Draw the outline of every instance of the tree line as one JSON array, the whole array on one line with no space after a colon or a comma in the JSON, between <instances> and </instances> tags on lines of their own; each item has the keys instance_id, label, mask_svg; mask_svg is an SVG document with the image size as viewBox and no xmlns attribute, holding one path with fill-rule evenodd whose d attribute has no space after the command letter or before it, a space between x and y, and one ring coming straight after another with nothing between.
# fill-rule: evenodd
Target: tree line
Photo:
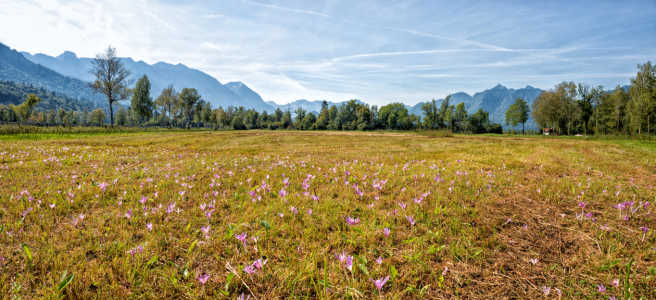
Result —
<instances>
[{"instance_id":1,"label":"tree line","mask_svg":"<svg viewBox=\"0 0 656 300\"><path fill-rule=\"evenodd\" d=\"M638 71L635 77L631 78L628 90L618 85L611 91L606 91L603 86L592 87L585 83L563 82L550 89L542 92L532 103L530 113L536 124L543 128L552 128L562 134L590 133L603 134L650 134L653 130L653 124L656 118L656 67L650 62L637 65Z\"/></svg>"}]
</instances>

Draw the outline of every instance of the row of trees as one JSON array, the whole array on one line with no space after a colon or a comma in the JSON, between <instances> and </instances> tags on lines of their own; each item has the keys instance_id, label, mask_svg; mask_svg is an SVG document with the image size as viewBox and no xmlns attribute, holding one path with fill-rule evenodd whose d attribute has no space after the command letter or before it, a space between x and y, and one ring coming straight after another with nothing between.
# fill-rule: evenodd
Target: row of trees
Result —
<instances>
[{"instance_id":1,"label":"row of trees","mask_svg":"<svg viewBox=\"0 0 656 300\"><path fill-rule=\"evenodd\" d=\"M82 111L70 110L68 111L63 108L56 110L52 109L48 110L40 111L33 110L32 107L40 102L40 98L31 93L26 100L22 104L17 106L12 104L8 105L0 105L0 121L5 122L20 122L43 123L65 125L102 125L106 123L106 115L102 108L98 108L90 112L86 109Z\"/></svg>"},{"instance_id":2,"label":"row of trees","mask_svg":"<svg viewBox=\"0 0 656 300\"><path fill-rule=\"evenodd\" d=\"M626 89L618 85L611 91L605 91L604 86L592 87L585 83L563 82L550 89L543 92L534 100L531 109L531 115L537 124L543 128L552 128L566 134L594 132L603 134L616 133L614 134L647 133L652 131L652 124L656 116L656 66L652 66L651 62L638 65L637 77L631 78L631 85Z\"/></svg>"}]
</instances>

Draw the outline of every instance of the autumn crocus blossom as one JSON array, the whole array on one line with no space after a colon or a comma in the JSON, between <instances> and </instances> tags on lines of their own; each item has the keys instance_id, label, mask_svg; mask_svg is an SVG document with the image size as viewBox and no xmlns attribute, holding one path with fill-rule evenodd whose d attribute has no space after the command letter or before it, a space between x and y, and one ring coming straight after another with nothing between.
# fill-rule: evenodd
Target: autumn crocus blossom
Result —
<instances>
[{"instance_id":1,"label":"autumn crocus blossom","mask_svg":"<svg viewBox=\"0 0 656 300\"><path fill-rule=\"evenodd\" d=\"M358 218L353 219L352 217L347 217L347 219L346 220L349 225L357 225L360 221L360 219Z\"/></svg>"},{"instance_id":2,"label":"autumn crocus blossom","mask_svg":"<svg viewBox=\"0 0 656 300\"><path fill-rule=\"evenodd\" d=\"M387 277L383 278L381 278L377 280L370 279L374 284L374 286L378 289L379 293L380 293L382 289L384 284L388 281L389 277L388 275Z\"/></svg>"},{"instance_id":3,"label":"autumn crocus blossom","mask_svg":"<svg viewBox=\"0 0 656 300\"><path fill-rule=\"evenodd\" d=\"M389 228L388 229L387 227L383 229L383 234L384 232L385 237L389 237L390 233L391 232Z\"/></svg>"},{"instance_id":4,"label":"autumn crocus blossom","mask_svg":"<svg viewBox=\"0 0 656 300\"><path fill-rule=\"evenodd\" d=\"M252 265L253 266L259 270L261 270L266 264L268 260L262 260L261 258L256 260L255 260Z\"/></svg>"},{"instance_id":5,"label":"autumn crocus blossom","mask_svg":"<svg viewBox=\"0 0 656 300\"><path fill-rule=\"evenodd\" d=\"M415 225L415 221L416 221L413 216L406 216L407 221L409 222L411 226L414 226Z\"/></svg>"},{"instance_id":6,"label":"autumn crocus blossom","mask_svg":"<svg viewBox=\"0 0 656 300\"><path fill-rule=\"evenodd\" d=\"M199 275L196 279L203 285L205 285L208 280L210 276L209 274L204 274L206 275Z\"/></svg>"},{"instance_id":7,"label":"autumn crocus blossom","mask_svg":"<svg viewBox=\"0 0 656 300\"><path fill-rule=\"evenodd\" d=\"M244 249L247 245L246 239L247 235L246 233L241 233L243 234L235 235L235 239L236 238L242 242L244 247Z\"/></svg>"}]
</instances>

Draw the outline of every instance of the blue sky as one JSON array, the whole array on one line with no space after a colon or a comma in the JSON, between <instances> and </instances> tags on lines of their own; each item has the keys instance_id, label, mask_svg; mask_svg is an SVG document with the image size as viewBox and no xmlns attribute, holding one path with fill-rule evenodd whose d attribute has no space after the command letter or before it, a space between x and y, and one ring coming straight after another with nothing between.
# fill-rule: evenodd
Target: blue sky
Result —
<instances>
[{"instance_id":1,"label":"blue sky","mask_svg":"<svg viewBox=\"0 0 656 300\"><path fill-rule=\"evenodd\" d=\"M181 63L208 73L222 82L242 81L266 99L285 104L298 99L340 101L356 98L372 104L384 104L397 101L412 104L462 91L472 94L501 84L510 88L521 88L529 85L544 89L566 80L604 86L608 89L629 83L629 78L637 73L636 64L656 59L656 1L372 1L366 0L288 1L278 0L152 1L146 0L82 1L0 0L0 41L17 50L56 56L67 50L89 58L110 44L118 48L119 54L152 64L161 61L175 64Z\"/></svg>"}]
</instances>

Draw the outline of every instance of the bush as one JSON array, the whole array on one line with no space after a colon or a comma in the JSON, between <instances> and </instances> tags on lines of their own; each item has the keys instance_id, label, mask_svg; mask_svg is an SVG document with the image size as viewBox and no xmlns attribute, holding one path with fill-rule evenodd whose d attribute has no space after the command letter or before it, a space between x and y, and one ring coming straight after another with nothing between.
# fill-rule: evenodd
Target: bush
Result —
<instances>
[{"instance_id":1,"label":"bush","mask_svg":"<svg viewBox=\"0 0 656 300\"><path fill-rule=\"evenodd\" d=\"M503 129L501 125L499 124L490 124L492 125L488 125L486 129L487 131L487 133L499 134L503 134Z\"/></svg>"}]
</instances>

